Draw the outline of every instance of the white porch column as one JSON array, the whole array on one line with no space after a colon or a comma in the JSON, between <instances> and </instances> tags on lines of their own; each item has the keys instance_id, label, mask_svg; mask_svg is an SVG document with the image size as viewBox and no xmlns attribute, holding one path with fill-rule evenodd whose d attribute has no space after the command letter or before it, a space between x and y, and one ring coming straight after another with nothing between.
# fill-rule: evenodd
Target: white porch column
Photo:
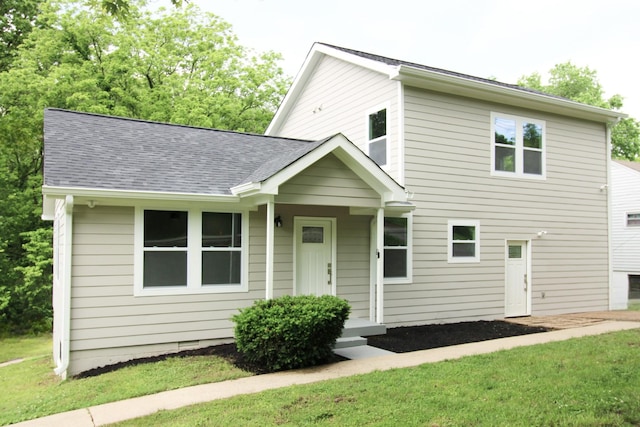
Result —
<instances>
[{"instance_id":1,"label":"white porch column","mask_svg":"<svg viewBox=\"0 0 640 427\"><path fill-rule=\"evenodd\" d=\"M384 323L384 244L384 208L378 208L376 216L376 249L377 253L376 274L376 322L380 324Z\"/></svg>"},{"instance_id":2,"label":"white porch column","mask_svg":"<svg viewBox=\"0 0 640 427\"><path fill-rule=\"evenodd\" d=\"M266 269L265 298L269 300L273 298L274 254L274 223L275 219L274 210L274 200L269 200L266 205L267 214L266 215Z\"/></svg>"}]
</instances>

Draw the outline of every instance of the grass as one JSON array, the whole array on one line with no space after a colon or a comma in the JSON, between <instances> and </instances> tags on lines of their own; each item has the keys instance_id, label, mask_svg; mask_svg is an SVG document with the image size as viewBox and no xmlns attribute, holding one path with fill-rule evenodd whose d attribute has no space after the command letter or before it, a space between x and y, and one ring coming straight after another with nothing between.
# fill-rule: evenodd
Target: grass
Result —
<instances>
[{"instance_id":1,"label":"grass","mask_svg":"<svg viewBox=\"0 0 640 427\"><path fill-rule=\"evenodd\" d=\"M121 423L117 426L198 426L221 425L264 426L334 425L347 426L513 426L631 426L640 424L640 329L516 349L411 368L380 372L301 386L296 386L196 405Z\"/></svg>"},{"instance_id":2,"label":"grass","mask_svg":"<svg viewBox=\"0 0 640 427\"><path fill-rule=\"evenodd\" d=\"M21 357L28 357L25 361L0 368L0 387L3 391L3 399L0 399L0 425L8 424L93 405L199 384L223 381L252 375L237 368L221 358L212 356L174 357L159 362L129 367L95 377L62 381L52 372L51 345L51 337L39 337L35 338L14 338L0 340L0 360L6 361Z\"/></svg>"},{"instance_id":3,"label":"grass","mask_svg":"<svg viewBox=\"0 0 640 427\"><path fill-rule=\"evenodd\" d=\"M50 354L52 350L52 344L51 335L44 335L32 336L26 336L6 338L0 339L0 363L6 362L18 359L25 359L35 357L39 357Z\"/></svg>"},{"instance_id":4,"label":"grass","mask_svg":"<svg viewBox=\"0 0 640 427\"><path fill-rule=\"evenodd\" d=\"M628 310L633 311L640 311L640 301L635 300L634 302L630 302L628 305Z\"/></svg>"}]
</instances>

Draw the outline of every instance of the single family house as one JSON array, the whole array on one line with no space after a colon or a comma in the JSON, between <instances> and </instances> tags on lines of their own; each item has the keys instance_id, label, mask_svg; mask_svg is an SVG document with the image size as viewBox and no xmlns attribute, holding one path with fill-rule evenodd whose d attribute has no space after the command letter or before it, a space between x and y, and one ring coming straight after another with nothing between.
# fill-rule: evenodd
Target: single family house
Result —
<instances>
[{"instance_id":1,"label":"single family house","mask_svg":"<svg viewBox=\"0 0 640 427\"><path fill-rule=\"evenodd\" d=\"M44 218L54 220L54 355L57 374L64 376L124 360L232 341L231 316L258 299L290 294L335 294L350 301L353 317L388 326L412 325L608 309L610 305L609 213L609 126L624 115L506 84L324 44L315 44L265 135L221 131L53 109L45 110Z\"/></svg>"},{"instance_id":2,"label":"single family house","mask_svg":"<svg viewBox=\"0 0 640 427\"><path fill-rule=\"evenodd\" d=\"M615 159L612 164L611 179L612 217L612 245L613 269L614 309L626 309L630 300L640 300L640 163Z\"/></svg>"}]
</instances>

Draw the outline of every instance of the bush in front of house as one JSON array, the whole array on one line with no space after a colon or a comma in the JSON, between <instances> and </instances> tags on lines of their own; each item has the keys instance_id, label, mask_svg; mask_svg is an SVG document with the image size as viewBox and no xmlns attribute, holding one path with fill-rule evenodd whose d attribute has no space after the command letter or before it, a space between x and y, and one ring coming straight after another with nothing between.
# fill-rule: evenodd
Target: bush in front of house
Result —
<instances>
[{"instance_id":1,"label":"bush in front of house","mask_svg":"<svg viewBox=\"0 0 640 427\"><path fill-rule=\"evenodd\" d=\"M253 306L240 310L239 314L233 316L232 320L236 323L235 336L238 351L242 353L248 362L256 365L269 372L313 366L330 361L334 344L339 337L350 312L350 305L344 300L335 296L325 295L321 296L303 295L301 296L285 296L274 299L256 301Z\"/></svg>"}]
</instances>

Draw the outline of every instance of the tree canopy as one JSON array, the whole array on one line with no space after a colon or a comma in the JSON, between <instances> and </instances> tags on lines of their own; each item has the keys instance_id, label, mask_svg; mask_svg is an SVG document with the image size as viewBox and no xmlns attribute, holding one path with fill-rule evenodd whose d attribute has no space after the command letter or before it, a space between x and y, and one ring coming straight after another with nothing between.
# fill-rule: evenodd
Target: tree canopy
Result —
<instances>
[{"instance_id":1,"label":"tree canopy","mask_svg":"<svg viewBox=\"0 0 640 427\"><path fill-rule=\"evenodd\" d=\"M6 70L0 70L0 196L5 201L0 207L0 319L12 326L37 325L48 321L51 311L30 309L51 301L50 259L43 251L51 237L50 224L40 221L43 112L46 106L188 125L262 133L265 129L290 83L278 64L280 56L273 52L257 54L239 44L229 24L215 15L203 12L193 5L160 10L148 10L144 0L49 0L43 2L37 15L29 14L29 31L20 30L15 23L10 28L24 35L19 46L6 43L0 47L0 60L8 58ZM107 1L116 4L126 4L127 18L122 19L102 7Z\"/></svg>"},{"instance_id":2,"label":"tree canopy","mask_svg":"<svg viewBox=\"0 0 640 427\"><path fill-rule=\"evenodd\" d=\"M541 75L537 73L521 77L517 83L521 86L526 87L553 95L559 96L583 103L603 108L618 110L623 107L623 97L617 93L606 100L604 90L598 80L596 71L586 67L579 67L569 62L556 65L549 73L548 84L543 84ZM633 118L625 118L614 126L612 132L612 157L632 160L640 160L640 123Z\"/></svg>"}]
</instances>

